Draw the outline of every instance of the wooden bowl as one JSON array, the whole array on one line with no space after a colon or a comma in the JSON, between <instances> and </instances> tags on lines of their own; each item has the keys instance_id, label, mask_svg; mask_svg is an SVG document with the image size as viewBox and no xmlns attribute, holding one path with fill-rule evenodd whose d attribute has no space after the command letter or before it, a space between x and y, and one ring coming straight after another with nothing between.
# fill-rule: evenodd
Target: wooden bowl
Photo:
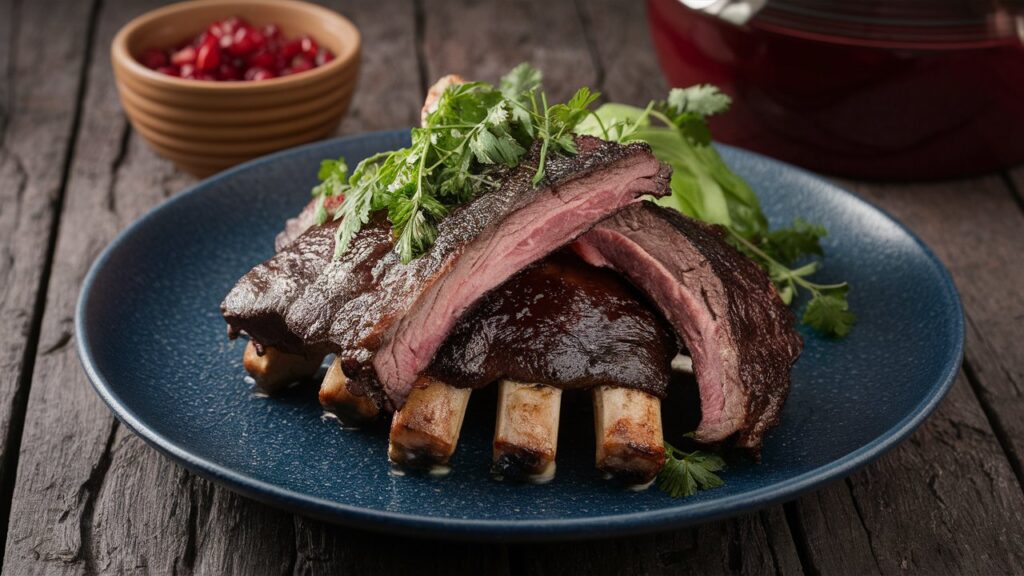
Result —
<instances>
[{"instance_id":1,"label":"wooden bowl","mask_svg":"<svg viewBox=\"0 0 1024 576\"><path fill-rule=\"evenodd\" d=\"M188 173L203 177L258 156L332 135L347 110L357 82L361 43L359 31L348 19L328 9L296 0L202 0L173 4L142 15L125 25L114 38L111 48L112 64L123 107L134 127L155 150ZM236 15L258 26L277 23L286 37L308 34L336 55L335 59L309 71L270 80L217 82L181 79L159 73L143 66L136 58L147 49L175 46L201 33L210 23Z\"/></svg>"}]
</instances>

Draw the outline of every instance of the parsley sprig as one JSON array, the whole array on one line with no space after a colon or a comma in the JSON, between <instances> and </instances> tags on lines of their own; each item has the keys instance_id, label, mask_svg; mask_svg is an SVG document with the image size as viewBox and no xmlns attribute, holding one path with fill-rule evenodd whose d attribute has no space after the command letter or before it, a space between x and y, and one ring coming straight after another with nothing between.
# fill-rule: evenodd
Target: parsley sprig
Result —
<instances>
[{"instance_id":1,"label":"parsley sprig","mask_svg":"<svg viewBox=\"0 0 1024 576\"><path fill-rule=\"evenodd\" d=\"M547 95L540 89L541 73L523 63L503 78L497 87L480 82L451 85L441 96L436 110L428 115L424 126L412 130L410 147L375 155L361 162L350 175L344 159L323 161L319 175L321 182L312 192L319 200L318 221L323 224L330 216L323 207L327 198L341 195L344 199L333 217L343 219L337 234L336 255L344 253L354 236L368 221L373 211L386 210L396 238L396 247L402 262L408 262L428 250L436 238L436 226L452 209L498 186L500 171L519 165L532 145L541 144L533 180L536 185L543 180L548 159L551 154L576 154L573 136L576 125L588 115L590 107L599 95L583 87L568 102L549 105Z\"/></svg>"},{"instance_id":2,"label":"parsley sprig","mask_svg":"<svg viewBox=\"0 0 1024 576\"><path fill-rule=\"evenodd\" d=\"M855 321L855 316L850 312L846 296L849 290L848 283L821 284L812 281L807 278L819 270L820 262L813 261L796 268L791 268L775 259L752 242L730 230L732 240L739 244L739 248L767 268L770 277L777 287L781 298L787 305L791 304L795 294L801 289L806 290L812 296L802 316L802 321L822 333L838 337L846 337ZM817 234L817 230L808 231L806 223L799 221L794 224L794 232L784 236L784 243L776 247L777 253L788 256L793 260L806 253L805 249L796 247L794 243L801 242L801 234ZM820 253L820 245L815 241L816 253ZM767 240L765 245L772 245L771 240Z\"/></svg>"},{"instance_id":3,"label":"parsley sprig","mask_svg":"<svg viewBox=\"0 0 1024 576\"><path fill-rule=\"evenodd\" d=\"M643 108L614 103L604 104L577 127L577 131L620 142L643 141L648 143L657 157L672 166L671 194L657 202L697 219L722 225L728 229L732 243L765 269L777 287L784 302L790 305L802 290L811 296L801 320L825 335L842 337L848 334L855 319L846 299L849 288L846 284L819 284L808 279L822 266L819 260L802 263L806 258L823 255L820 241L826 234L826 228L797 219L788 227L771 230L756 195L747 183L731 171L712 144L706 117L727 111L731 99L712 86L699 85L683 89L673 89L665 101L653 101Z\"/></svg>"},{"instance_id":4,"label":"parsley sprig","mask_svg":"<svg viewBox=\"0 0 1024 576\"><path fill-rule=\"evenodd\" d=\"M659 488L673 497L685 497L690 496L701 490L714 488L724 485L724 481L715 473L725 469L725 462L722 457L715 454L705 453L699 451L684 452L665 441L666 461L655 480Z\"/></svg>"}]
</instances>

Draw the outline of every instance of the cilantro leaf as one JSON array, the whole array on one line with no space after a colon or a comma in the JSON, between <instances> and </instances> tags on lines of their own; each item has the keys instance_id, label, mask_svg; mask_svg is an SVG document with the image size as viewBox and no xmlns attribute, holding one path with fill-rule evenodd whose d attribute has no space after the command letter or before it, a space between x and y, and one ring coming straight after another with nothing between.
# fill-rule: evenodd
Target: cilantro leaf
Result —
<instances>
[{"instance_id":1,"label":"cilantro leaf","mask_svg":"<svg viewBox=\"0 0 1024 576\"><path fill-rule=\"evenodd\" d=\"M846 337L855 321L855 316L850 312L845 288L816 293L808 304L803 315L802 321L819 331L825 334L837 337Z\"/></svg>"},{"instance_id":2,"label":"cilantro leaf","mask_svg":"<svg viewBox=\"0 0 1024 576\"><path fill-rule=\"evenodd\" d=\"M731 99L714 85L694 85L687 88L673 88L670 92L667 99L667 105L675 114L692 113L704 117L726 112L731 104Z\"/></svg>"},{"instance_id":3,"label":"cilantro leaf","mask_svg":"<svg viewBox=\"0 0 1024 576\"><path fill-rule=\"evenodd\" d=\"M725 482L715 473L725 469L725 461L718 455L696 451L687 453L680 450L665 441L666 460L656 479L659 488L673 497L685 497L690 496L701 490L710 489L722 486Z\"/></svg>"},{"instance_id":4,"label":"cilantro leaf","mask_svg":"<svg viewBox=\"0 0 1024 576\"><path fill-rule=\"evenodd\" d=\"M802 219L796 218L790 227L777 229L767 233L761 238L761 248L779 262L786 265L791 264L804 256L813 255L824 255L819 240L828 234L824 226L808 223Z\"/></svg>"},{"instance_id":5,"label":"cilantro leaf","mask_svg":"<svg viewBox=\"0 0 1024 576\"><path fill-rule=\"evenodd\" d=\"M525 104L527 101L527 95L539 89L543 78L541 72L524 61L518 65L500 79L499 86L501 92L504 97L509 100Z\"/></svg>"}]
</instances>

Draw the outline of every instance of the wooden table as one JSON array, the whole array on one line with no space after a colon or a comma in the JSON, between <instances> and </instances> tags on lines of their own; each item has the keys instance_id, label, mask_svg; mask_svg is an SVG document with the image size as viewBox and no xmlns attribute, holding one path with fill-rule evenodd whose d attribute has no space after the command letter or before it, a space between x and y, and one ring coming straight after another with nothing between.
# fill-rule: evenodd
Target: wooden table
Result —
<instances>
[{"instance_id":1,"label":"wooden table","mask_svg":"<svg viewBox=\"0 0 1024 576\"><path fill-rule=\"evenodd\" d=\"M72 317L80 283L93 259L118 231L158 203L194 182L154 155L127 123L118 103L107 53L113 34L126 20L159 4L156 0L61 1L0 0L0 241L0 398L0 525L6 534L4 573L301 574L356 573L483 574L783 573L787 574L1018 573L1024 571L1024 399L1024 169L929 185L844 183L904 221L932 247L953 273L968 313L965 367L937 413L905 444L855 475L799 500L741 517L676 532L614 540L544 545L444 543L393 537L333 526L284 513L233 494L174 465L118 424L90 387L76 357ZM546 71L549 90L562 98L578 85L591 85L613 100L640 103L667 92L648 40L642 2L535 0L495 3L474 1L336 0L332 4L356 22L364 34L364 67L354 106L340 134L409 126L415 122L426 84L449 71L491 81L516 62L529 61Z\"/></svg>"}]
</instances>

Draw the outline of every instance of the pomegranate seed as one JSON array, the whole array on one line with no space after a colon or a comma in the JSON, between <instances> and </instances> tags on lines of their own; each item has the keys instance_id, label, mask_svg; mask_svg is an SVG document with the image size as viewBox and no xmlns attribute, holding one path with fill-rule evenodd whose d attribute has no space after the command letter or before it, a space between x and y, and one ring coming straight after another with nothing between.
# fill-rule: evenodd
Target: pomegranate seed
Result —
<instances>
[{"instance_id":1,"label":"pomegranate seed","mask_svg":"<svg viewBox=\"0 0 1024 576\"><path fill-rule=\"evenodd\" d=\"M200 46L197 52L195 63L197 68L202 71L206 72L218 69L221 59L220 51L215 39L211 36L212 42L207 42Z\"/></svg>"},{"instance_id":2,"label":"pomegranate seed","mask_svg":"<svg viewBox=\"0 0 1024 576\"><path fill-rule=\"evenodd\" d=\"M292 58L302 52L302 44L301 40L289 40L281 47L281 53L283 57L290 60Z\"/></svg>"},{"instance_id":3,"label":"pomegranate seed","mask_svg":"<svg viewBox=\"0 0 1024 576\"><path fill-rule=\"evenodd\" d=\"M207 34L216 38L222 38L224 35L224 30L220 22L213 22L207 29Z\"/></svg>"},{"instance_id":4,"label":"pomegranate seed","mask_svg":"<svg viewBox=\"0 0 1024 576\"><path fill-rule=\"evenodd\" d=\"M240 80L242 78L242 74L238 67L227 64L222 64L218 71L218 79L228 81Z\"/></svg>"},{"instance_id":5,"label":"pomegranate seed","mask_svg":"<svg viewBox=\"0 0 1024 576\"><path fill-rule=\"evenodd\" d=\"M151 69L170 76L209 81L263 80L300 73L335 60L335 55L328 49L320 48L315 40L308 35L287 39L277 24L270 24L258 27L236 16L222 20L210 23L203 32L171 49L166 50L150 49L139 56L139 62Z\"/></svg>"},{"instance_id":6,"label":"pomegranate seed","mask_svg":"<svg viewBox=\"0 0 1024 576\"><path fill-rule=\"evenodd\" d=\"M319 53L317 57L316 62L317 66L321 66L334 60L336 56L330 50L322 49Z\"/></svg>"},{"instance_id":7,"label":"pomegranate seed","mask_svg":"<svg viewBox=\"0 0 1024 576\"><path fill-rule=\"evenodd\" d=\"M317 43L312 38L307 35L303 35L300 41L300 52L313 60L316 56L318 51Z\"/></svg>"},{"instance_id":8,"label":"pomegranate seed","mask_svg":"<svg viewBox=\"0 0 1024 576\"><path fill-rule=\"evenodd\" d=\"M220 23L222 28L226 34L234 34L234 32L240 28L250 27L248 22L238 17L232 17Z\"/></svg>"},{"instance_id":9,"label":"pomegranate seed","mask_svg":"<svg viewBox=\"0 0 1024 576\"><path fill-rule=\"evenodd\" d=\"M291 66L292 72L297 73L306 71L311 69L315 67L314 62L304 56L299 55L295 57L292 61Z\"/></svg>"},{"instance_id":10,"label":"pomegranate seed","mask_svg":"<svg viewBox=\"0 0 1024 576\"><path fill-rule=\"evenodd\" d=\"M172 55L171 60L172 63L177 66L182 66L194 63L196 59L196 50L191 46L186 46Z\"/></svg>"},{"instance_id":11,"label":"pomegranate seed","mask_svg":"<svg viewBox=\"0 0 1024 576\"><path fill-rule=\"evenodd\" d=\"M233 34L231 44L226 48L230 54L237 56L242 56L250 54L262 47L266 44L266 40L262 33L256 30L249 28L240 28Z\"/></svg>"},{"instance_id":12,"label":"pomegranate seed","mask_svg":"<svg viewBox=\"0 0 1024 576\"><path fill-rule=\"evenodd\" d=\"M251 67L257 67L269 69L275 66L277 59L274 54L273 54L268 51L261 51L251 55L248 59L248 65Z\"/></svg>"},{"instance_id":13,"label":"pomegranate seed","mask_svg":"<svg viewBox=\"0 0 1024 576\"><path fill-rule=\"evenodd\" d=\"M276 77L275 73L264 68L258 67L254 67L246 71L245 76L245 80L258 81L271 79Z\"/></svg>"},{"instance_id":14,"label":"pomegranate seed","mask_svg":"<svg viewBox=\"0 0 1024 576\"><path fill-rule=\"evenodd\" d=\"M277 25L273 24L268 25L264 26L262 32L265 37L272 40L277 40L281 37L281 33L280 29Z\"/></svg>"},{"instance_id":15,"label":"pomegranate seed","mask_svg":"<svg viewBox=\"0 0 1024 576\"><path fill-rule=\"evenodd\" d=\"M148 68L155 69L166 66L168 63L167 55L161 50L153 48L145 51L140 59L141 63Z\"/></svg>"},{"instance_id":16,"label":"pomegranate seed","mask_svg":"<svg viewBox=\"0 0 1024 576\"><path fill-rule=\"evenodd\" d=\"M211 36L205 31L199 35L195 38L193 40L191 44L194 47L198 49L201 46L206 43Z\"/></svg>"}]
</instances>

